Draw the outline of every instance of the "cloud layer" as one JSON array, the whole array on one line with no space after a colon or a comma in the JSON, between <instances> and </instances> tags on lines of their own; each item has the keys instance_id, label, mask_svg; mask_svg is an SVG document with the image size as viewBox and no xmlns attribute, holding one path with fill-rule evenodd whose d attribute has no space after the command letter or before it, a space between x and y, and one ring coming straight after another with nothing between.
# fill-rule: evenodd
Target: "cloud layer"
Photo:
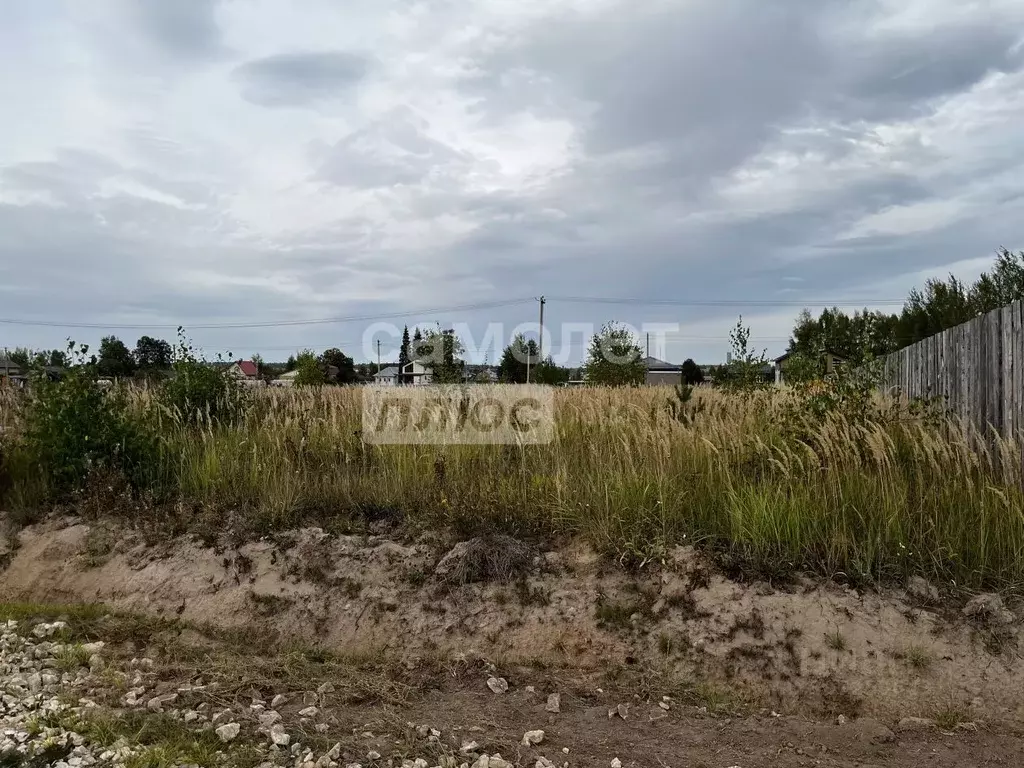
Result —
<instances>
[{"instance_id":1,"label":"cloud layer","mask_svg":"<svg viewBox=\"0 0 1024 768\"><path fill-rule=\"evenodd\" d=\"M0 124L0 318L116 326L238 323L366 316L548 295L548 322L678 322L682 326L664 355L713 362L724 358L726 332L741 310L770 351L780 350L799 305L839 299L868 304L899 298L926 276L953 270L971 277L998 246L1022 248L1024 212L1024 6L1014 0L969 4L947 0L764 3L757 0L654 0L639 6L620 0L470 0L466 2L252 2L107 0L94 4L15 1L0 10L0 94L13 116ZM362 322L195 331L204 347L276 358L299 346L344 346L363 358ZM0 345L54 346L68 334L94 341L103 330L0 324ZM511 326L534 318L535 303L425 316L424 320L468 323L480 336L488 320ZM555 298L576 296L731 302L724 306L574 304ZM116 330L130 342L144 331Z\"/></svg>"}]
</instances>

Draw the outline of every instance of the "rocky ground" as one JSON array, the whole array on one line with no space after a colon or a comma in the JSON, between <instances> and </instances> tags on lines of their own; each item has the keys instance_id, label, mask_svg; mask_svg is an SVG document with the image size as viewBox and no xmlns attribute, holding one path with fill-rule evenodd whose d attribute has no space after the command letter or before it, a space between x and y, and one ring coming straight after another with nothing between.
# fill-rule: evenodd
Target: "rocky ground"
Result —
<instances>
[{"instance_id":1,"label":"rocky ground","mask_svg":"<svg viewBox=\"0 0 1024 768\"><path fill-rule=\"evenodd\" d=\"M678 548L658 562L632 572L571 541L553 549L495 536L458 541L443 535L409 537L394 529L371 535L338 535L310 528L263 540L206 542L187 537L147 537L142 529L68 518L9 532L0 553L0 647L0 766L211 766L333 768L485 768L522 767L724 768L760 766L1014 766L1024 764L1021 604L1000 596L957 594L915 578L899 589L865 590L803 576L781 586L735 578L691 548Z\"/></svg>"},{"instance_id":2,"label":"rocky ground","mask_svg":"<svg viewBox=\"0 0 1024 768\"><path fill-rule=\"evenodd\" d=\"M256 638L188 626L179 621L111 613L98 608L9 604L0 604L0 678L0 766L125 766L129 768L184 766L294 766L304 768L462 767L491 768L570 766L748 768L755 766L1010 766L1024 764L1024 742L1009 729L992 730L984 724L905 718L893 723L842 716L818 722L769 711L744 711L715 693L668 695L641 674L602 683L562 670L496 666L478 658L447 664L390 666L378 659L335 656L320 648L268 648Z\"/></svg>"}]
</instances>

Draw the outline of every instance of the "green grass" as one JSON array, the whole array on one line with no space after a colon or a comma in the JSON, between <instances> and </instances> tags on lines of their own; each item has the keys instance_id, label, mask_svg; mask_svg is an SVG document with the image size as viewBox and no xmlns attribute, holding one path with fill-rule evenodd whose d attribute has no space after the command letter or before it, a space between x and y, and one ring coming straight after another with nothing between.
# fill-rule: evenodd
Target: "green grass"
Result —
<instances>
[{"instance_id":1,"label":"green grass","mask_svg":"<svg viewBox=\"0 0 1024 768\"><path fill-rule=\"evenodd\" d=\"M110 643L118 643L130 641L146 644L154 637L169 630L182 628L184 624L176 619L165 619L138 614L118 612L100 604L55 604L24 602L0 602L0 621L15 620L20 622L19 630L28 632L35 624L42 622L64 621L67 626L55 634L54 639L65 643L86 642L101 640ZM69 650L63 663L71 665L84 657L84 663L88 663L88 655L81 651Z\"/></svg>"},{"instance_id":2,"label":"green grass","mask_svg":"<svg viewBox=\"0 0 1024 768\"><path fill-rule=\"evenodd\" d=\"M79 642L62 647L55 655L57 668L64 672L74 672L81 667L87 666L91 655Z\"/></svg>"},{"instance_id":3,"label":"green grass","mask_svg":"<svg viewBox=\"0 0 1024 768\"><path fill-rule=\"evenodd\" d=\"M99 710L74 718L65 718L64 725L72 728L87 738L92 743L106 748L120 741L143 748L125 763L132 768L169 768L174 765L195 764L206 767L215 766L220 762L216 753L229 750L211 728L194 729L166 714L131 710L121 711ZM244 744L231 746L233 767L259 762L252 754L248 762L244 758Z\"/></svg>"},{"instance_id":4,"label":"green grass","mask_svg":"<svg viewBox=\"0 0 1024 768\"><path fill-rule=\"evenodd\" d=\"M933 654L927 649L921 646L912 645L904 649L902 653L904 660L913 668L920 671L928 670L935 661Z\"/></svg>"},{"instance_id":5,"label":"green grass","mask_svg":"<svg viewBox=\"0 0 1024 768\"><path fill-rule=\"evenodd\" d=\"M954 731L961 723L966 723L970 721L970 713L969 708L955 701L951 701L935 710L932 717L938 727L944 731Z\"/></svg>"},{"instance_id":6,"label":"green grass","mask_svg":"<svg viewBox=\"0 0 1024 768\"><path fill-rule=\"evenodd\" d=\"M366 510L388 510L412 530L447 527L466 537L490 531L553 539L582 537L611 559L633 568L644 568L677 544L698 544L745 574L779 578L801 569L863 585L904 581L910 574L968 589L1021 590L1024 583L1024 484L1015 444L982 441L961 426L879 409L868 421L838 413L818 422L795 407L792 392L779 391L746 398L703 389L693 396L703 407L696 419L681 421L673 415L671 390L657 388L556 391L557 441L547 445L363 445L360 390L327 387L321 391L260 392L242 425L191 427L153 408L151 393L132 393L135 410L156 424L162 441L141 478L157 478L134 494L110 491L110 482L86 490L84 506L97 516L122 514L154 521L145 530L168 536L199 529L215 537L229 508L240 535L260 535L308 523L336 531L365 532L372 523ZM19 507L48 494L19 441L6 436L12 485L10 505ZM18 425L17 401L0 398L0 422ZM110 543L99 539L92 559L100 563Z\"/></svg>"}]
</instances>

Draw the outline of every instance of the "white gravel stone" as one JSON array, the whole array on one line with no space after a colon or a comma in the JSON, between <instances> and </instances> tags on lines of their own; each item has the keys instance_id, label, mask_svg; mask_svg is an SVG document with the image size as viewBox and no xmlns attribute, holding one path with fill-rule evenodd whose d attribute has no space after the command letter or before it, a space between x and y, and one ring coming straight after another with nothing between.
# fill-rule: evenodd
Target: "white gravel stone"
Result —
<instances>
[{"instance_id":1,"label":"white gravel stone","mask_svg":"<svg viewBox=\"0 0 1024 768\"><path fill-rule=\"evenodd\" d=\"M509 686L507 682L504 678L494 677L490 677L487 681L488 688L493 692L497 694L502 694L508 691Z\"/></svg>"},{"instance_id":2,"label":"white gravel stone","mask_svg":"<svg viewBox=\"0 0 1024 768\"><path fill-rule=\"evenodd\" d=\"M540 744L544 740L545 732L542 730L532 730L524 733L521 742L522 746L528 746Z\"/></svg>"},{"instance_id":3,"label":"white gravel stone","mask_svg":"<svg viewBox=\"0 0 1024 768\"><path fill-rule=\"evenodd\" d=\"M236 722L230 722L216 728L215 731L218 737L225 742L230 742L237 738L240 732L240 724Z\"/></svg>"}]
</instances>

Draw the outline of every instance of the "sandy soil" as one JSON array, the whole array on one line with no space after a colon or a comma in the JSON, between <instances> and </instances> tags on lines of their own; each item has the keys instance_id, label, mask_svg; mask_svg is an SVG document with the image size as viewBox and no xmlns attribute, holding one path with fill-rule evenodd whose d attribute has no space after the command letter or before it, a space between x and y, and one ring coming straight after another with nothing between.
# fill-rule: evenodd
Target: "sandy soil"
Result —
<instances>
[{"instance_id":1,"label":"sandy soil","mask_svg":"<svg viewBox=\"0 0 1024 768\"><path fill-rule=\"evenodd\" d=\"M691 680L723 691L749 708L825 720L831 725L780 725L777 718L715 722L703 737L766 755L756 734L779 734L773 765L919 764L887 762L892 740L858 751L851 762L816 762L822 755L801 755L779 744L824 744L830 755L849 740L864 742L859 729L894 728L906 716L968 721L1005 732L1024 716L1024 668L1019 651L1020 622L992 625L959 617L960 605L923 602L902 592L861 593L829 583L802 580L786 589L730 581L690 549L680 548L663 564L629 575L580 545L538 554L525 576L512 583L449 583L434 570L451 543L433 539L405 544L382 537L335 537L314 529L236 547L208 547L188 538L150 548L134 532L64 519L21 530L0 574L0 591L6 598L53 602L96 601L127 610L179 616L190 621L300 637L333 647L385 653L407 659L477 657L512 666L573 668L583 677L620 669L649 669L661 679ZM697 739L685 726L651 722L659 740ZM608 724L600 705L589 715L611 729L629 729L636 724ZM645 765L673 764L652 744ZM616 738L642 740L648 737L623 731ZM836 716L849 720L843 729L835 730ZM919 762L934 744L927 736ZM915 744L918 734L900 741Z\"/></svg>"}]
</instances>

